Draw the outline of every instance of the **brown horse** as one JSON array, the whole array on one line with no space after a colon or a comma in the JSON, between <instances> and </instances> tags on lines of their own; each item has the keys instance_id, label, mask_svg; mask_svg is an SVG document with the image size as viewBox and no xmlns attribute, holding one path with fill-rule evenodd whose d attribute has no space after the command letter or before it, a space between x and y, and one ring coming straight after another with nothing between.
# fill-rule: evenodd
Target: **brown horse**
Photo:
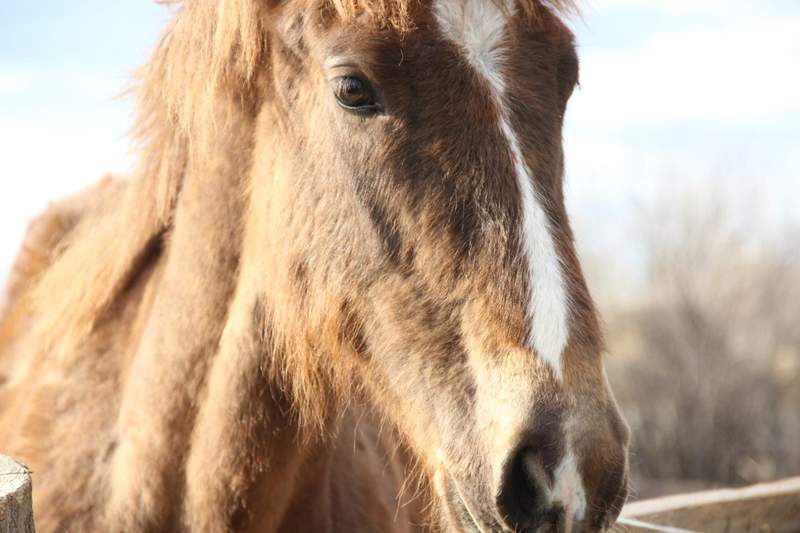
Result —
<instances>
[{"instance_id":1,"label":"brown horse","mask_svg":"<svg viewBox=\"0 0 800 533\"><path fill-rule=\"evenodd\" d=\"M139 77L141 164L130 181L108 179L83 194L54 206L33 223L13 274L0 330L0 449L29 464L34 472L37 517L40 531L171 532L605 531L613 523L627 495L627 432L605 378L598 321L578 263L562 195L562 117L579 72L572 36L559 18L571 7L564 2L524 0L186 0Z\"/></svg>"}]
</instances>

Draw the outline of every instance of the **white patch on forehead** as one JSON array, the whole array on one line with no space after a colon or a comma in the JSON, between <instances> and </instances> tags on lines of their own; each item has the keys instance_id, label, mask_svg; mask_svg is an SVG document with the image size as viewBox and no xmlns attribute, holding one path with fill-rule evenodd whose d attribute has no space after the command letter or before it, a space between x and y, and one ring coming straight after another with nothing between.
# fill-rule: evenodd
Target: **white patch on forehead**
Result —
<instances>
[{"instance_id":1,"label":"white patch on forehead","mask_svg":"<svg viewBox=\"0 0 800 533\"><path fill-rule=\"evenodd\" d=\"M505 83L497 67L502 63L504 50L502 45L506 35L506 17L492 0L439 0L434 5L434 12L441 30L446 38L460 47L463 51L467 60L489 83L493 92L501 97L505 90Z\"/></svg>"},{"instance_id":2,"label":"white patch on forehead","mask_svg":"<svg viewBox=\"0 0 800 533\"><path fill-rule=\"evenodd\" d=\"M437 0L434 5L434 12L444 36L462 49L467 61L488 83L494 102L500 114L499 127L509 146L522 199L522 233L523 249L528 263L531 294L527 311L530 323L533 348L542 359L551 366L559 380L562 375L562 355L569 336L569 307L562 267L547 215L534 188L532 173L523 156L519 140L512 127L506 103L506 84L502 74L504 64L507 16L493 0ZM508 13L513 13L517 7L512 0L506 0Z\"/></svg>"}]
</instances>

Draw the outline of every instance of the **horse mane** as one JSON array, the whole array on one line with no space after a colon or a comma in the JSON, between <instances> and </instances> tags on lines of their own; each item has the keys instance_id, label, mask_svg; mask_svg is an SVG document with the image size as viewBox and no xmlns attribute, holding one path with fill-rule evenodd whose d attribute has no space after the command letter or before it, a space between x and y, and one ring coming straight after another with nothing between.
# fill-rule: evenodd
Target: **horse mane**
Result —
<instances>
[{"instance_id":1,"label":"horse mane","mask_svg":"<svg viewBox=\"0 0 800 533\"><path fill-rule=\"evenodd\" d=\"M137 72L132 92L138 101L137 115L132 133L139 146L139 163L125 190L107 207L83 219L66 241L60 244L58 257L32 286L29 302L39 315L37 334L44 339L47 350L68 353L92 329L137 272L139 267L172 224L176 203L186 176L203 171L214 154L214 139L235 117L258 112L257 72L267 63L270 18L265 16L265 10L318 8L345 22L364 15L383 26L406 32L410 27L409 13L418 0L294 0L270 3L253 0L161 0L177 10L148 62ZM538 18L545 9L564 17L576 11L574 0L518 0L525 16Z\"/></svg>"}]
</instances>

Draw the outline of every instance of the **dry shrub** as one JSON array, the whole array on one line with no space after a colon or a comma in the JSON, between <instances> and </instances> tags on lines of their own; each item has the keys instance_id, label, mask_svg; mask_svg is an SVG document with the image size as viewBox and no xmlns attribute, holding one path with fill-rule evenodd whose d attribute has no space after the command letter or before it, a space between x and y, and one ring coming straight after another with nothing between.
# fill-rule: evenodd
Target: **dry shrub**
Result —
<instances>
[{"instance_id":1,"label":"dry shrub","mask_svg":"<svg viewBox=\"0 0 800 533\"><path fill-rule=\"evenodd\" d=\"M643 212L637 228L642 272L637 298L606 312L609 345L615 356L610 358L610 374L634 434L633 477L646 480L691 480L713 485L747 484L800 473L800 281L800 233L786 224L763 223L769 212L759 210L748 197L735 202L716 191L664 197Z\"/></svg>"}]
</instances>

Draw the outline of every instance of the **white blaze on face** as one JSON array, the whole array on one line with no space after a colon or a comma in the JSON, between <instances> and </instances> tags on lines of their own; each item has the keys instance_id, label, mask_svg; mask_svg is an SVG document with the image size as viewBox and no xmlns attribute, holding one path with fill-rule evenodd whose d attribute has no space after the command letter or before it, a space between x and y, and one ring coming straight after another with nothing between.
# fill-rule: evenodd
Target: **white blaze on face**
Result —
<instances>
[{"instance_id":1,"label":"white blaze on face","mask_svg":"<svg viewBox=\"0 0 800 533\"><path fill-rule=\"evenodd\" d=\"M585 518L586 504L586 498L581 476L578 467L577 460L572 450L569 450L554 474L555 484L551 497L552 502L561 504L566 511L567 523L566 531L571 531L571 520L576 519L580 521Z\"/></svg>"},{"instance_id":2,"label":"white blaze on face","mask_svg":"<svg viewBox=\"0 0 800 533\"><path fill-rule=\"evenodd\" d=\"M502 74L506 56L507 16L517 8L512 0L506 0L508 12L504 13L494 0L437 0L434 5L434 12L443 35L462 49L467 61L487 83L500 117L498 125L508 144L522 198L522 244L528 265L531 292L527 312L531 326L533 350L550 366L560 380L562 375L562 354L568 340L569 307L562 267L552 234L550 224L533 184L533 175L523 156L519 140L512 127L506 102L506 82Z\"/></svg>"},{"instance_id":3,"label":"white blaze on face","mask_svg":"<svg viewBox=\"0 0 800 533\"><path fill-rule=\"evenodd\" d=\"M506 81L503 74L507 54L507 16L514 13L516 6L512 0L507 0L507 12L503 12L494 0L435 0L434 13L440 28L445 37L461 49L467 62L487 84L495 107L499 113L499 127L508 145L522 199L522 242L529 270L529 283L531 290L527 312L532 334L532 348L554 371L558 379L562 378L562 354L568 340L569 305L562 268L549 220L535 189L532 173L524 158L518 137L513 129L507 105ZM570 522L567 531L571 531L571 521L584 519L586 503L585 492L575 456L569 449L555 473L555 484L550 495L550 501L564 506Z\"/></svg>"}]
</instances>

